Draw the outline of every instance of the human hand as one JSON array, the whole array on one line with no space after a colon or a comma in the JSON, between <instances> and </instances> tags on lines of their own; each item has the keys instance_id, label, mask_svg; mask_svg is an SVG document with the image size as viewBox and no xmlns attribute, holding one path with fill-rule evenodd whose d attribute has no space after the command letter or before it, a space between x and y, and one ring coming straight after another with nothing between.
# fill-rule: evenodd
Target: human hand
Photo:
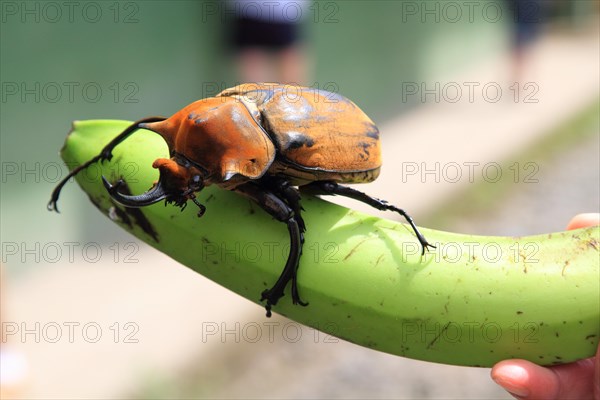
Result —
<instances>
[{"instance_id":1,"label":"human hand","mask_svg":"<svg viewBox=\"0 0 600 400\"><path fill-rule=\"evenodd\" d=\"M519 359L505 360L498 363L492 368L491 375L492 379L517 399L591 399L600 400L600 344L594 357L567 364L548 367L543 367L528 361ZM600 225L600 214L579 214L573 218L567 226L568 230L591 226Z\"/></svg>"}]
</instances>

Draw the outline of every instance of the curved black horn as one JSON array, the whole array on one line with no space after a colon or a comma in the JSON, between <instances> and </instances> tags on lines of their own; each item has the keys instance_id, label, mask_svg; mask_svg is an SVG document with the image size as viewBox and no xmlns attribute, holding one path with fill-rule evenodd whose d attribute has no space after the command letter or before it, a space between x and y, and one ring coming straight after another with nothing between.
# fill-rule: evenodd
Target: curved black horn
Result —
<instances>
[{"instance_id":1,"label":"curved black horn","mask_svg":"<svg viewBox=\"0 0 600 400\"><path fill-rule=\"evenodd\" d=\"M158 182L151 190L139 195L126 195L119 192L118 189L124 182L123 180L119 180L114 186L110 184L106 178L102 175L102 180L105 187L109 193L112 199L123 206L136 208L150 205L160 201L166 199L168 195L165 191L160 180Z\"/></svg>"}]
</instances>

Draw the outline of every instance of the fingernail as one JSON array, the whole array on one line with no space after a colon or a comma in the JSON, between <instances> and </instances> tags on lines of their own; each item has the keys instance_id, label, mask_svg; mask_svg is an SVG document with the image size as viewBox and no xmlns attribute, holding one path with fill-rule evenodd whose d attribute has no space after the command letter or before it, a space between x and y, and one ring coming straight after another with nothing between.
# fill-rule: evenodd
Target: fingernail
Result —
<instances>
[{"instance_id":1,"label":"fingernail","mask_svg":"<svg viewBox=\"0 0 600 400\"><path fill-rule=\"evenodd\" d=\"M528 389L524 386L520 385L508 378L502 377L493 377L493 380L499 385L509 392L511 394L517 397L527 397L530 393Z\"/></svg>"}]
</instances>

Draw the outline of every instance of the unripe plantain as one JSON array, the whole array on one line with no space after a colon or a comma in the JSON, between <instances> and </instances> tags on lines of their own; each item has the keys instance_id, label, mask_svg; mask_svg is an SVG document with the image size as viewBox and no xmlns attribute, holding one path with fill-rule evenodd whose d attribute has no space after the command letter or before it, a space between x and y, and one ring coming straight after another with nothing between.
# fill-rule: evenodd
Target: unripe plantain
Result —
<instances>
[{"instance_id":1,"label":"unripe plantain","mask_svg":"<svg viewBox=\"0 0 600 400\"><path fill-rule=\"evenodd\" d=\"M422 257L420 245L411 230L403 224L366 215L306 195L303 200L307 230L298 276L298 284L302 297L311 304L307 307L292 306L289 293L272 309L294 320L363 346L407 357L450 364L489 367L501 359L522 358L544 365L564 363L594 355L600 334L600 243L598 227L521 238L471 236L423 229L424 236L437 247ZM78 175L77 180L99 209L132 234L197 272L257 303L263 290L270 287L280 274L288 253L288 237L285 226L273 220L255 204L233 193L214 187L205 188L199 195L207 208L205 215L199 219L193 206L185 210L160 204L137 209L124 208L111 200L100 179L102 174L113 182L123 177L132 193L145 192L159 176L151 166L154 159L167 156L167 147L156 134L140 131L116 147L112 160ZM126 121L99 121L76 122L62 151L62 158L70 165L78 165L98 154L105 144L130 124Z\"/></svg>"}]
</instances>

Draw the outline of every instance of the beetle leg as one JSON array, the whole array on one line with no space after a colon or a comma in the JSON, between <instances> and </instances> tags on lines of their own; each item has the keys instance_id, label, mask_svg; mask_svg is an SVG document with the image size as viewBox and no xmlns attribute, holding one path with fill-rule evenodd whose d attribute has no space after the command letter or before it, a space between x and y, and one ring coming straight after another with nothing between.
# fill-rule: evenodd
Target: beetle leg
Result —
<instances>
[{"instance_id":1,"label":"beetle leg","mask_svg":"<svg viewBox=\"0 0 600 400\"><path fill-rule=\"evenodd\" d=\"M301 197L299 191L295 188L286 180L282 179L279 179L272 183L277 191L294 211L294 217L298 223L301 237L301 244L304 245L304 232L307 230L303 219L300 213L304 210L300 203ZM291 288L293 303L303 305L301 306L306 306L309 304L302 301L299 296L297 285L297 273L294 273L292 279L292 284ZM300 251L300 257L302 253L302 245Z\"/></svg>"},{"instance_id":2,"label":"beetle leg","mask_svg":"<svg viewBox=\"0 0 600 400\"><path fill-rule=\"evenodd\" d=\"M300 225L292 207L289 205L280 197L257 184L251 182L238 186L233 190L253 200L263 208L268 213L278 220L287 224L290 240L290 251L284 268L278 279L271 289L264 290L261 295L261 301L266 300L267 302L265 307L267 317L271 317L271 309L284 294L284 290L288 282L292 281L295 282L300 257L302 250L302 237ZM293 284L292 291L292 299L294 304L307 305L307 303L301 301L296 287Z\"/></svg>"},{"instance_id":3,"label":"beetle leg","mask_svg":"<svg viewBox=\"0 0 600 400\"><path fill-rule=\"evenodd\" d=\"M270 186L272 185L277 193L280 194L290 207L293 209L295 217L299 225L302 237L302 243L304 243L304 237L303 233L307 230L303 219L300 212L304 211L300 203L301 197L300 192L294 187L285 179L278 179L272 183L270 182L267 184Z\"/></svg>"},{"instance_id":4,"label":"beetle leg","mask_svg":"<svg viewBox=\"0 0 600 400\"><path fill-rule=\"evenodd\" d=\"M312 194L321 195L338 195L348 197L365 203L379 210L385 211L387 210L396 212L403 216L410 225L417 237L422 247L422 255L424 255L427 248L434 248L436 247L428 242L418 229L413 220L405 211L401 209L389 204L384 200L377 199L355 189L341 185L331 181L316 181L303 186L302 189L305 189Z\"/></svg>"},{"instance_id":5,"label":"beetle leg","mask_svg":"<svg viewBox=\"0 0 600 400\"><path fill-rule=\"evenodd\" d=\"M193 197L192 195L191 199L199 208L198 214L197 215L199 218L203 216L206 210L206 207L199 202L194 195Z\"/></svg>"},{"instance_id":6,"label":"beetle leg","mask_svg":"<svg viewBox=\"0 0 600 400\"><path fill-rule=\"evenodd\" d=\"M62 189L71 177L73 177L83 170L87 168L92 164L98 162L109 161L113 158L112 150L120 143L141 127L140 125L144 123L161 121L167 118L162 117L149 117L137 121L128 127L105 146L99 154L88 161L75 168L62 180L58 184L53 191L49 202L47 206L48 210L58 212L57 203Z\"/></svg>"}]
</instances>

